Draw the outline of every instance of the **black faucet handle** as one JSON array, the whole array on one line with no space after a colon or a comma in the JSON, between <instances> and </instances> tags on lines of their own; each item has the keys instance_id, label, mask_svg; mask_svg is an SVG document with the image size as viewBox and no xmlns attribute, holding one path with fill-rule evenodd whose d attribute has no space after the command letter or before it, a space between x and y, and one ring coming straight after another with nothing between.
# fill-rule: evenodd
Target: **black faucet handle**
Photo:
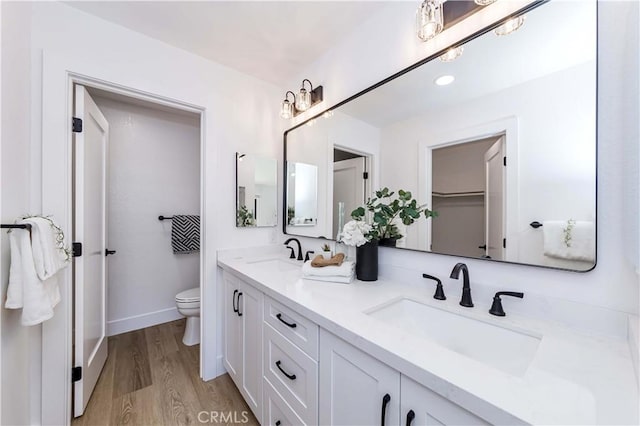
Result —
<instances>
[{"instance_id":1,"label":"black faucet handle","mask_svg":"<svg viewBox=\"0 0 640 426\"><path fill-rule=\"evenodd\" d=\"M424 273L423 272L422 277L426 279L430 279L436 281L436 290L434 295L433 298L439 300L446 300L446 296L445 296L441 280L439 278Z\"/></svg>"},{"instance_id":2,"label":"black faucet handle","mask_svg":"<svg viewBox=\"0 0 640 426\"><path fill-rule=\"evenodd\" d=\"M290 251L290 255L289 258L291 259L295 259L294 248L287 245L286 244L286 249L287 247Z\"/></svg>"},{"instance_id":3,"label":"black faucet handle","mask_svg":"<svg viewBox=\"0 0 640 426\"><path fill-rule=\"evenodd\" d=\"M305 260L305 262L310 260L310 258L309 254L313 254L316 253L312 250L310 250L306 252L304 262Z\"/></svg>"},{"instance_id":4,"label":"black faucet handle","mask_svg":"<svg viewBox=\"0 0 640 426\"><path fill-rule=\"evenodd\" d=\"M524 294L521 292L502 291L496 293L493 299L493 302L489 313L496 316L506 316L506 315L503 309L502 302L500 296L508 296L520 298L524 298Z\"/></svg>"}]
</instances>

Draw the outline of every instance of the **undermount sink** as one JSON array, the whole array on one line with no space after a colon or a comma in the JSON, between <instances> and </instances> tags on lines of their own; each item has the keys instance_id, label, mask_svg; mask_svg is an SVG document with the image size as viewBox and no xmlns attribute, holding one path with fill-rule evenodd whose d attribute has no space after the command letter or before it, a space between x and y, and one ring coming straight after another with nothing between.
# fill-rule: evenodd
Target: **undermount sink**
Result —
<instances>
[{"instance_id":1,"label":"undermount sink","mask_svg":"<svg viewBox=\"0 0 640 426\"><path fill-rule=\"evenodd\" d=\"M403 298L366 312L370 316L434 342L446 348L515 376L523 376L535 356L541 337L487 323L423 304L407 298Z\"/></svg>"},{"instance_id":2,"label":"undermount sink","mask_svg":"<svg viewBox=\"0 0 640 426\"><path fill-rule=\"evenodd\" d=\"M263 260L247 261L246 263L260 266L274 271L285 272L289 271L298 270L301 268L301 264L297 264L292 262L280 259L261 259Z\"/></svg>"}]
</instances>

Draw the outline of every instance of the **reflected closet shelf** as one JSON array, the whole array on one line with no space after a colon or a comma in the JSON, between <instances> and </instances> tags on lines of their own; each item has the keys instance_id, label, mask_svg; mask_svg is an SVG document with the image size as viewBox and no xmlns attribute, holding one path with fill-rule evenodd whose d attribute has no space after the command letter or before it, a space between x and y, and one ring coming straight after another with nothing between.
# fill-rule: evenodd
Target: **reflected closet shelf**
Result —
<instances>
[{"instance_id":1,"label":"reflected closet shelf","mask_svg":"<svg viewBox=\"0 0 640 426\"><path fill-rule=\"evenodd\" d=\"M431 196L444 198L461 197L483 196L484 196L485 192L483 191L469 192L448 192L450 193L437 192L433 191Z\"/></svg>"}]
</instances>

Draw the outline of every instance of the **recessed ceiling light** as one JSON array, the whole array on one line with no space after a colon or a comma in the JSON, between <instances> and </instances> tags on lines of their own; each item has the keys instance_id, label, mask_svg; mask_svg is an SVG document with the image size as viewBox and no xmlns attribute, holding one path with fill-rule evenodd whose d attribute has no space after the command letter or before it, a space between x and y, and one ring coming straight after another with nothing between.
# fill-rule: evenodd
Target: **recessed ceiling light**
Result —
<instances>
[{"instance_id":1,"label":"recessed ceiling light","mask_svg":"<svg viewBox=\"0 0 640 426\"><path fill-rule=\"evenodd\" d=\"M443 86L450 84L455 80L455 77L451 75L444 75L435 79L434 82L436 85Z\"/></svg>"}]
</instances>

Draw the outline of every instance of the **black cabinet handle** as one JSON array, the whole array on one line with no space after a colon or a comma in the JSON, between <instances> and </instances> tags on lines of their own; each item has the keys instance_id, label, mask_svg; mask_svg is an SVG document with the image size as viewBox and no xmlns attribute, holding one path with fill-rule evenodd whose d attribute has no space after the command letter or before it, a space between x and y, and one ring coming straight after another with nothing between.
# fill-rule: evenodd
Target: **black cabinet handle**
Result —
<instances>
[{"instance_id":1,"label":"black cabinet handle","mask_svg":"<svg viewBox=\"0 0 640 426\"><path fill-rule=\"evenodd\" d=\"M481 246L478 246L479 249L485 250L487 249L487 245L485 244Z\"/></svg>"},{"instance_id":2,"label":"black cabinet handle","mask_svg":"<svg viewBox=\"0 0 640 426\"><path fill-rule=\"evenodd\" d=\"M415 418L415 412L412 410L411 410L407 413L406 422L406 426L410 426L412 422Z\"/></svg>"},{"instance_id":3,"label":"black cabinet handle","mask_svg":"<svg viewBox=\"0 0 640 426\"><path fill-rule=\"evenodd\" d=\"M112 255L116 254L116 250L113 250L105 249L105 256Z\"/></svg>"},{"instance_id":4,"label":"black cabinet handle","mask_svg":"<svg viewBox=\"0 0 640 426\"><path fill-rule=\"evenodd\" d=\"M239 292L237 298L237 312L238 316L242 316L243 314L240 310L240 299L243 294L242 292Z\"/></svg>"},{"instance_id":5,"label":"black cabinet handle","mask_svg":"<svg viewBox=\"0 0 640 426\"><path fill-rule=\"evenodd\" d=\"M284 371L282 367L281 366L281 362L280 360L275 363L275 364L280 371L289 379L293 381L294 380L296 379L296 375L295 374L291 375Z\"/></svg>"},{"instance_id":6,"label":"black cabinet handle","mask_svg":"<svg viewBox=\"0 0 640 426\"><path fill-rule=\"evenodd\" d=\"M235 290L234 291L232 300L233 310L236 313L238 313L238 309L236 303L236 298L238 292L239 292L237 289Z\"/></svg>"},{"instance_id":7,"label":"black cabinet handle","mask_svg":"<svg viewBox=\"0 0 640 426\"><path fill-rule=\"evenodd\" d=\"M279 312L276 316L278 320L279 320L286 325L291 328L296 328L297 326L297 324L295 323L290 323L282 319L282 314L280 313Z\"/></svg>"},{"instance_id":8,"label":"black cabinet handle","mask_svg":"<svg viewBox=\"0 0 640 426\"><path fill-rule=\"evenodd\" d=\"M386 410L387 406L391 399L390 395L388 394L389 393L385 394L382 400L381 420L381 426L385 426Z\"/></svg>"}]
</instances>

